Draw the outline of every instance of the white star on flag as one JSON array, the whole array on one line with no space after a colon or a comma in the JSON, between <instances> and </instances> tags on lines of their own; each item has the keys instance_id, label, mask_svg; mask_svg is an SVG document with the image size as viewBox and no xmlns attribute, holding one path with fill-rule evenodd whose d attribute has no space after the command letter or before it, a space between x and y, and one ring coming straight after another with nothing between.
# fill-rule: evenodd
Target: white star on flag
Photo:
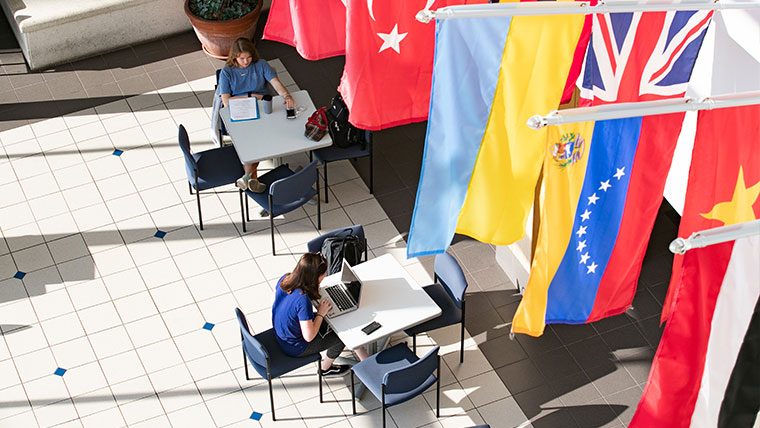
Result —
<instances>
[{"instance_id":1,"label":"white star on flag","mask_svg":"<svg viewBox=\"0 0 760 428\"><path fill-rule=\"evenodd\" d=\"M595 273L596 269L599 266L594 262L592 262L591 265L587 266L587 274L594 273Z\"/></svg>"},{"instance_id":2,"label":"white star on flag","mask_svg":"<svg viewBox=\"0 0 760 428\"><path fill-rule=\"evenodd\" d=\"M611 187L610 180L606 180L608 181L601 182L600 185L599 190L607 191L607 189Z\"/></svg>"},{"instance_id":3,"label":"white star on flag","mask_svg":"<svg viewBox=\"0 0 760 428\"><path fill-rule=\"evenodd\" d=\"M625 175L624 171L625 167L621 167L623 168L616 168L616 173L612 176L619 180Z\"/></svg>"},{"instance_id":4,"label":"white star on flag","mask_svg":"<svg viewBox=\"0 0 760 428\"><path fill-rule=\"evenodd\" d=\"M581 226L577 232L575 233L577 234L579 238L583 236L586 232L586 226Z\"/></svg>"},{"instance_id":5,"label":"white star on flag","mask_svg":"<svg viewBox=\"0 0 760 428\"><path fill-rule=\"evenodd\" d=\"M587 208L582 215L581 213L582 222L583 221L589 220L589 218L591 213Z\"/></svg>"},{"instance_id":6,"label":"white star on flag","mask_svg":"<svg viewBox=\"0 0 760 428\"><path fill-rule=\"evenodd\" d=\"M376 33L383 41L383 43L378 52L378 53L390 48L394 50L398 53L400 53L400 48L399 43L406 37L408 33L398 34L398 23L393 28L390 33Z\"/></svg>"},{"instance_id":7,"label":"white star on flag","mask_svg":"<svg viewBox=\"0 0 760 428\"><path fill-rule=\"evenodd\" d=\"M596 202L600 199L595 193L588 197L588 205L594 204L595 206Z\"/></svg>"},{"instance_id":8,"label":"white star on flag","mask_svg":"<svg viewBox=\"0 0 760 428\"><path fill-rule=\"evenodd\" d=\"M590 257L588 254L589 253L586 253L582 255L580 260L579 263L581 264L585 264Z\"/></svg>"},{"instance_id":9,"label":"white star on flag","mask_svg":"<svg viewBox=\"0 0 760 428\"><path fill-rule=\"evenodd\" d=\"M585 240L583 241L579 241L577 249L577 251L583 251L583 250L586 246L586 242Z\"/></svg>"}]
</instances>

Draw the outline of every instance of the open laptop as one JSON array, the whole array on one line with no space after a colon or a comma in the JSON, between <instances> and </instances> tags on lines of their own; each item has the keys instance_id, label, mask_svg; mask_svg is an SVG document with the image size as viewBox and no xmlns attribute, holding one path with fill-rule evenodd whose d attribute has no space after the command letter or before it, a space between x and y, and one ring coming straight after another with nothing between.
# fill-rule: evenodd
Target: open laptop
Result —
<instances>
[{"instance_id":1,"label":"open laptop","mask_svg":"<svg viewBox=\"0 0 760 428\"><path fill-rule=\"evenodd\" d=\"M317 304L323 300L329 300L332 305L332 309L327 313L327 318L335 317L358 309L362 286L361 282L347 262L343 259L340 275L332 275L324 280L320 287L320 293L321 297Z\"/></svg>"}]
</instances>

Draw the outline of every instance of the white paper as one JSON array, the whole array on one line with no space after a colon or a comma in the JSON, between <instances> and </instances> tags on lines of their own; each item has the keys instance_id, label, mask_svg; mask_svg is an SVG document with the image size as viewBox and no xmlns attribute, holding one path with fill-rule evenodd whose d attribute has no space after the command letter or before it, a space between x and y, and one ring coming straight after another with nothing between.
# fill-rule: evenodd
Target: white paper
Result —
<instances>
[{"instance_id":1,"label":"white paper","mask_svg":"<svg viewBox=\"0 0 760 428\"><path fill-rule=\"evenodd\" d=\"M230 118L233 121L238 121L258 119L259 117L257 101L257 98L253 97L248 97L246 98L235 98L229 100Z\"/></svg>"}]
</instances>

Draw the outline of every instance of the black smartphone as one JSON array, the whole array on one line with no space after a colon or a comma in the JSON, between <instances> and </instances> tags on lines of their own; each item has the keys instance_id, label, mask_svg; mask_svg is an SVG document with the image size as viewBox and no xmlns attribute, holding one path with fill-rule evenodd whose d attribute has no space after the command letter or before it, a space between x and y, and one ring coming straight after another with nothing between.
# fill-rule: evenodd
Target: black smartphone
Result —
<instances>
[{"instance_id":1,"label":"black smartphone","mask_svg":"<svg viewBox=\"0 0 760 428\"><path fill-rule=\"evenodd\" d=\"M363 332L368 335L375 331L381 327L381 325L375 321L373 321L362 329Z\"/></svg>"},{"instance_id":2,"label":"black smartphone","mask_svg":"<svg viewBox=\"0 0 760 428\"><path fill-rule=\"evenodd\" d=\"M295 117L295 109L289 108L287 109L286 110L286 117L289 119L294 119Z\"/></svg>"}]
</instances>

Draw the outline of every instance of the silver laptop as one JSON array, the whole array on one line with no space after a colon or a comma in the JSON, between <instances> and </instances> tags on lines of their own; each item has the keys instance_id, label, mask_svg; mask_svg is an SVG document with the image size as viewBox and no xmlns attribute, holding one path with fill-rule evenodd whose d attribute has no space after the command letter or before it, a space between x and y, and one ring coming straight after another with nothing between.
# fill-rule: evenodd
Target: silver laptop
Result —
<instances>
[{"instance_id":1,"label":"silver laptop","mask_svg":"<svg viewBox=\"0 0 760 428\"><path fill-rule=\"evenodd\" d=\"M320 286L320 293L321 297L317 304L323 300L329 300L332 306L331 310L327 313L327 318L335 317L358 309L362 286L361 282L347 262L343 259L340 275L335 274L326 278Z\"/></svg>"}]
</instances>

